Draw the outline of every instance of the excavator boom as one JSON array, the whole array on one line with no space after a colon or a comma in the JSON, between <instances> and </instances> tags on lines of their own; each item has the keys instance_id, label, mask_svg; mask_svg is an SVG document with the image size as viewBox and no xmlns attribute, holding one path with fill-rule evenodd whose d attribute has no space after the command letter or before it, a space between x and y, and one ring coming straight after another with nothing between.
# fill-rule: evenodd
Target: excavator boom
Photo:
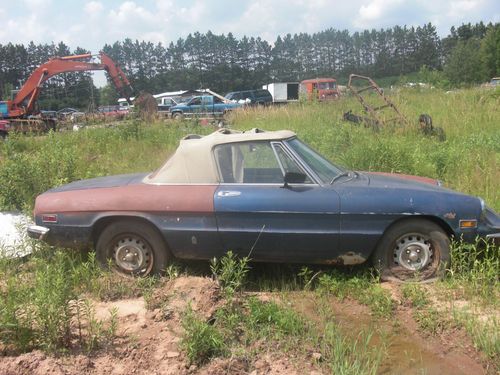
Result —
<instances>
[{"instance_id":1,"label":"excavator boom","mask_svg":"<svg viewBox=\"0 0 500 375\"><path fill-rule=\"evenodd\" d=\"M109 56L100 51L100 63L91 61L93 56L91 54L87 54L59 57L54 58L38 67L30 76L12 101L7 101L7 118L21 118L33 113L36 101L40 93L41 85L46 81L55 75L66 72L76 72L83 71L104 70L108 73L117 91L124 97L129 98L133 91L130 83L124 73Z\"/></svg>"}]
</instances>

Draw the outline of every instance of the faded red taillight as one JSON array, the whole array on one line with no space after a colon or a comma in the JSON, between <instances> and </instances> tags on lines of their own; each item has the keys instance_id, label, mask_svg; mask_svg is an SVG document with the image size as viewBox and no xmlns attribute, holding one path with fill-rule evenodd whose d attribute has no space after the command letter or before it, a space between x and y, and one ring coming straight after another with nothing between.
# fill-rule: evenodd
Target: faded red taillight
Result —
<instances>
[{"instance_id":1,"label":"faded red taillight","mask_svg":"<svg viewBox=\"0 0 500 375\"><path fill-rule=\"evenodd\" d=\"M46 214L42 215L42 222L47 223L57 223L57 214Z\"/></svg>"}]
</instances>

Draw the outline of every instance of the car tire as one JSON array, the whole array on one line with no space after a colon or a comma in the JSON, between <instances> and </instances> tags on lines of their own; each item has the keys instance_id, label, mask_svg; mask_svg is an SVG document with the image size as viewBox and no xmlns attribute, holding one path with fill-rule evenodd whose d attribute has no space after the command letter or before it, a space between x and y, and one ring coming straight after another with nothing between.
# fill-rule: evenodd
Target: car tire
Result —
<instances>
[{"instance_id":1,"label":"car tire","mask_svg":"<svg viewBox=\"0 0 500 375\"><path fill-rule=\"evenodd\" d=\"M141 277L163 273L169 261L172 257L168 248L164 240L158 231L152 226L144 222L129 220L122 220L113 222L104 228L98 239L96 245L96 258L103 267L110 267L115 272L126 277L135 276Z\"/></svg>"},{"instance_id":2,"label":"car tire","mask_svg":"<svg viewBox=\"0 0 500 375\"><path fill-rule=\"evenodd\" d=\"M174 120L178 120L179 121L184 119L184 117L182 113L177 112L172 115L172 116Z\"/></svg>"},{"instance_id":3,"label":"car tire","mask_svg":"<svg viewBox=\"0 0 500 375\"><path fill-rule=\"evenodd\" d=\"M373 264L380 273L381 280L401 282L409 281L430 282L442 277L450 260L450 239L440 226L430 221L419 219L411 219L394 224L384 234L373 255Z\"/></svg>"}]
</instances>

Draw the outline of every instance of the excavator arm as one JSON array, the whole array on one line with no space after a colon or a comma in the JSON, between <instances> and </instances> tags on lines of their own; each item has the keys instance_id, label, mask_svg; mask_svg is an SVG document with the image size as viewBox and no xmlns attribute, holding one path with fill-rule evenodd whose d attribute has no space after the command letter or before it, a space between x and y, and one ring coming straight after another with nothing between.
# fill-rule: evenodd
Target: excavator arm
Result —
<instances>
[{"instance_id":1,"label":"excavator arm","mask_svg":"<svg viewBox=\"0 0 500 375\"><path fill-rule=\"evenodd\" d=\"M19 91L13 101L8 101L8 117L13 118L18 118L33 113L36 101L40 93L41 85L46 81L55 75L66 72L90 71L95 70L105 70L109 75L117 91L128 100L133 91L132 87L124 73L109 56L100 51L100 63L90 61L94 57L90 54L86 54L54 58L38 67L31 75Z\"/></svg>"}]
</instances>

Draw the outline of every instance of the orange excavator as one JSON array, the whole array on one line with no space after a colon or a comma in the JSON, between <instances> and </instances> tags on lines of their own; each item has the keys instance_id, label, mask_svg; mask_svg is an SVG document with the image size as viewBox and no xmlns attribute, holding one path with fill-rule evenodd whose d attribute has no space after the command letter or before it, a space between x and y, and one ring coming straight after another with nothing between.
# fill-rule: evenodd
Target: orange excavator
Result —
<instances>
[{"instance_id":1,"label":"orange excavator","mask_svg":"<svg viewBox=\"0 0 500 375\"><path fill-rule=\"evenodd\" d=\"M133 91L132 87L125 74L109 56L102 52L99 53L100 63L92 61L94 56L91 54L86 54L52 58L47 62L38 67L34 71L21 88L13 100L5 101L0 101L0 136L5 136L9 130L18 127L23 131L32 130L44 130L55 129L55 124L53 120L43 119L33 120L27 118L36 112L36 102L40 93L42 84L55 75L66 72L90 71L95 70L103 70L108 73L115 87L122 97L128 98L132 95Z\"/></svg>"}]
</instances>

